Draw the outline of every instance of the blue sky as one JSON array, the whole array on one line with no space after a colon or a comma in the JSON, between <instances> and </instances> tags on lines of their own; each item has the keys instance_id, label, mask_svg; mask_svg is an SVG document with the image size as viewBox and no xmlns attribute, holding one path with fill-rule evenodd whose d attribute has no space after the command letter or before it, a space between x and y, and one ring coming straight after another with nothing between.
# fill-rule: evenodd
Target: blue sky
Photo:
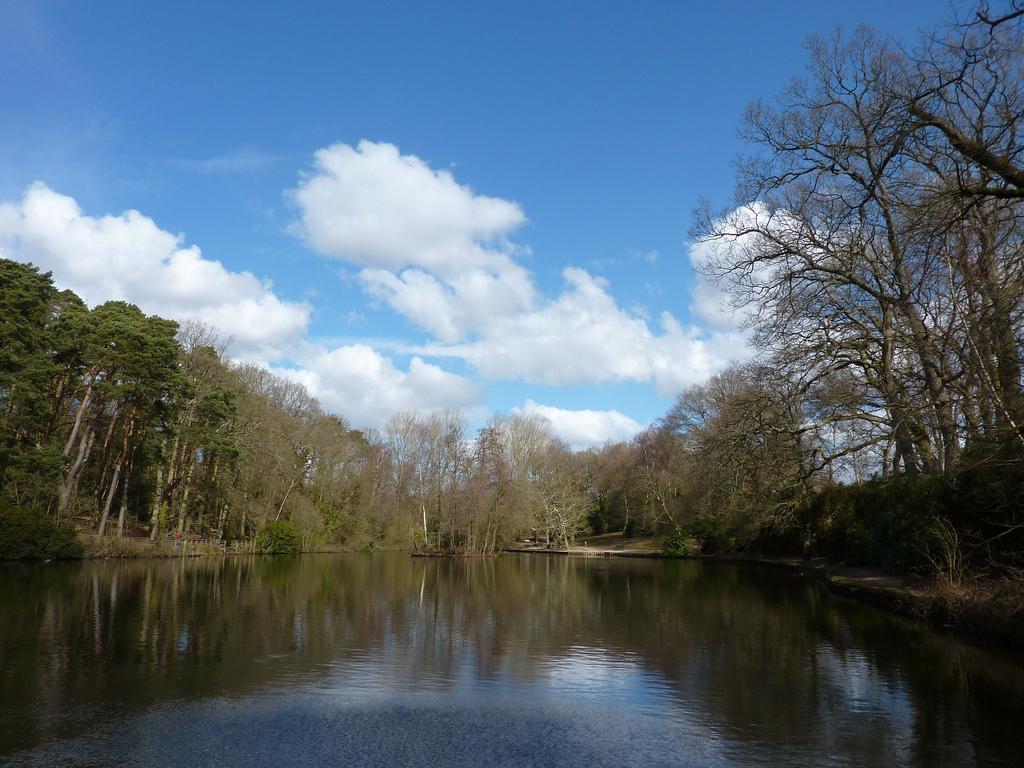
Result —
<instances>
[{"instance_id":1,"label":"blue sky","mask_svg":"<svg viewBox=\"0 0 1024 768\"><path fill-rule=\"evenodd\" d=\"M865 22L905 39L949 14L943 2L619 3L248 3L0 2L0 254L37 263L93 303L112 298L131 299L150 312L210 322L235 339L232 355L257 360L308 385L326 405L361 426L380 426L396 408L462 407L477 422L493 411L534 410L550 417L557 431L578 446L626 436L663 413L680 387L700 380L743 353L741 334L726 320L697 306L687 239L691 211L703 195L720 208L731 204L738 123L750 99L771 96L803 70L805 36Z\"/></svg>"}]
</instances>

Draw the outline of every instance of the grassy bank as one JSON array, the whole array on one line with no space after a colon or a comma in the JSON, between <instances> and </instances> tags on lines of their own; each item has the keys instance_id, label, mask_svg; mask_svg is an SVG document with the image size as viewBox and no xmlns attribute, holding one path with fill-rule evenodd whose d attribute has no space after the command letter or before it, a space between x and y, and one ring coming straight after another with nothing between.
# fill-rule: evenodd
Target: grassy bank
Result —
<instances>
[{"instance_id":1,"label":"grassy bank","mask_svg":"<svg viewBox=\"0 0 1024 768\"><path fill-rule=\"evenodd\" d=\"M752 562L798 569L810 576L824 579L832 592L864 601L894 612L921 620L933 625L984 636L1024 642L1024 580L980 576L955 580L944 577L904 577L891 575L878 568L853 567L832 563L823 559L771 558L707 555L707 559Z\"/></svg>"},{"instance_id":2,"label":"grassy bank","mask_svg":"<svg viewBox=\"0 0 1024 768\"><path fill-rule=\"evenodd\" d=\"M197 541L189 541L187 546L175 547L174 543L166 540L155 541L134 537L101 537L94 534L79 533L79 538L83 547L81 559L137 558L161 558L207 556L226 556L260 554L340 553L354 551L350 549L336 546L326 547L300 548L287 553L258 552L254 547L253 542L241 542L231 547L222 546L219 542Z\"/></svg>"},{"instance_id":3,"label":"grassy bank","mask_svg":"<svg viewBox=\"0 0 1024 768\"><path fill-rule=\"evenodd\" d=\"M921 620L929 624L981 636L1024 642L1024 579L1019 578L978 576L953 579L945 575L926 577L906 577L889 574L878 568L848 566L831 562L823 558L808 559L777 557L769 558L745 555L703 555L706 560L743 562L797 569L811 577L824 580L832 592L857 599L900 614Z\"/></svg>"},{"instance_id":4,"label":"grassy bank","mask_svg":"<svg viewBox=\"0 0 1024 768\"><path fill-rule=\"evenodd\" d=\"M1000 637L1017 642L1024 642L1024 579L975 577L958 582L952 582L942 578L932 579L905 587L893 596L892 607L900 612L917 617L932 623L973 633ZM830 584L838 592L862 588L842 575L832 576Z\"/></svg>"}]
</instances>

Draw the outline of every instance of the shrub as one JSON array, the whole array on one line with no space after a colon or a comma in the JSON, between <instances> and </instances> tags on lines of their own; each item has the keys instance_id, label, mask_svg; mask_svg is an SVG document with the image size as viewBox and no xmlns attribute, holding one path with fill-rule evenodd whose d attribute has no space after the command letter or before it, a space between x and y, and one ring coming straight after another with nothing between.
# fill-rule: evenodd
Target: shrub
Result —
<instances>
[{"instance_id":1,"label":"shrub","mask_svg":"<svg viewBox=\"0 0 1024 768\"><path fill-rule=\"evenodd\" d=\"M22 507L5 506L0 508L0 559L66 559L82 557L83 550L82 545L73 526L67 524L57 525L44 513L38 510Z\"/></svg>"},{"instance_id":2,"label":"shrub","mask_svg":"<svg viewBox=\"0 0 1024 768\"><path fill-rule=\"evenodd\" d=\"M1014 435L994 445L990 443L969 445L964 452L960 469L956 477L949 507L951 522L971 540L986 542L984 547L974 547L976 565L1006 564L1011 566L1010 572L1018 572L1021 564L1021 554L1024 550L1024 528L1020 524L1024 518L1024 448Z\"/></svg>"},{"instance_id":3,"label":"shrub","mask_svg":"<svg viewBox=\"0 0 1024 768\"><path fill-rule=\"evenodd\" d=\"M686 521L680 530L680 535L684 537L691 537L696 540L699 551L718 553L732 552L736 549L735 528L733 522L724 516L706 513L696 516Z\"/></svg>"},{"instance_id":4,"label":"shrub","mask_svg":"<svg viewBox=\"0 0 1024 768\"><path fill-rule=\"evenodd\" d=\"M662 552L666 557L679 558L695 557L700 554L700 546L697 540L682 531L677 531L668 535L664 540L662 546Z\"/></svg>"},{"instance_id":5,"label":"shrub","mask_svg":"<svg viewBox=\"0 0 1024 768\"><path fill-rule=\"evenodd\" d=\"M866 564L876 559L872 549L872 537L856 506L856 492L848 486L829 485L810 500L806 513L812 531L816 551L834 561L852 564Z\"/></svg>"},{"instance_id":6,"label":"shrub","mask_svg":"<svg viewBox=\"0 0 1024 768\"><path fill-rule=\"evenodd\" d=\"M948 518L949 490L942 479L923 475L910 476L902 475L894 478L878 479L851 486L830 485L823 489L810 501L806 513L815 548L829 559L854 565L870 565L901 573L927 571L932 558L932 550L936 544L935 520Z\"/></svg>"},{"instance_id":7,"label":"shrub","mask_svg":"<svg viewBox=\"0 0 1024 768\"><path fill-rule=\"evenodd\" d=\"M301 540L295 525L289 521L276 521L267 524L257 534L254 541L254 551L263 554L290 554L299 552L301 547Z\"/></svg>"}]
</instances>

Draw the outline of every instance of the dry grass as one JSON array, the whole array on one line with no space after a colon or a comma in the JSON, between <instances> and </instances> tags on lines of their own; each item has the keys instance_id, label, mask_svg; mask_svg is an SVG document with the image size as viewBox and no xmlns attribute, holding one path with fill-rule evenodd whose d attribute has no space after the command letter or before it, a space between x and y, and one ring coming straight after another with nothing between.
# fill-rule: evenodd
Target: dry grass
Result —
<instances>
[{"instance_id":1,"label":"dry grass","mask_svg":"<svg viewBox=\"0 0 1024 768\"><path fill-rule=\"evenodd\" d=\"M1024 641L1024 579L1008 577L999 578L977 577L955 580L941 576L917 591L920 614L927 618L946 624Z\"/></svg>"},{"instance_id":2,"label":"dry grass","mask_svg":"<svg viewBox=\"0 0 1024 768\"><path fill-rule=\"evenodd\" d=\"M224 551L214 543L206 542L189 542L186 549L175 549L172 543L163 540L151 542L148 538L128 537L103 537L89 533L81 533L80 538L83 544L85 558L162 558L183 556L222 555Z\"/></svg>"},{"instance_id":3,"label":"dry grass","mask_svg":"<svg viewBox=\"0 0 1024 768\"><path fill-rule=\"evenodd\" d=\"M596 550L616 552L645 552L660 553L662 549L662 539L658 537L643 537L627 538L621 533L607 533L598 535L582 535L574 541L571 551L582 550Z\"/></svg>"}]
</instances>

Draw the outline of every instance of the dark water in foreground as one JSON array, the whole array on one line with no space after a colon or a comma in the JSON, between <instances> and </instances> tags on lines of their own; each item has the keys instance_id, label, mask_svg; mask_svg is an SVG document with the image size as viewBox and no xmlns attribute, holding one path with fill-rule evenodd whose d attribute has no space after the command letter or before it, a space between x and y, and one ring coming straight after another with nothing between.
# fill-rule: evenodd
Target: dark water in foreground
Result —
<instances>
[{"instance_id":1,"label":"dark water in foreground","mask_svg":"<svg viewBox=\"0 0 1024 768\"><path fill-rule=\"evenodd\" d=\"M992 653L865 606L828 595L820 586L782 570L699 563L510 555L488 560L413 559L401 554L110 562L0 567L0 765L246 766L322 765L427 766L897 766L1024 765L1024 670L1006 653Z\"/></svg>"}]
</instances>

